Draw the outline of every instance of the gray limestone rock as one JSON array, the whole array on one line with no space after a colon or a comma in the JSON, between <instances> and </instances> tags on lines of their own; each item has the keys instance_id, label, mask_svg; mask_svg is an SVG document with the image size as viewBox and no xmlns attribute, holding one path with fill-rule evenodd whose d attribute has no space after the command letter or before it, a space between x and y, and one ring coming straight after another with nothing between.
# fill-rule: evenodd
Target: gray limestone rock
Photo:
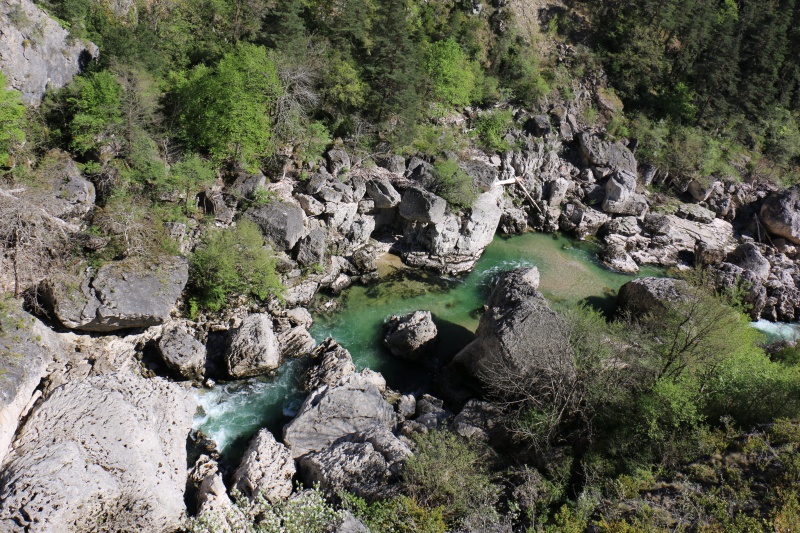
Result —
<instances>
[{"instance_id":1,"label":"gray limestone rock","mask_svg":"<svg viewBox=\"0 0 800 533\"><path fill-rule=\"evenodd\" d=\"M625 172L615 172L607 181L605 187L605 198L602 205L603 210L609 213L640 216L646 212L648 208L646 198L642 195L636 193L636 175Z\"/></svg>"},{"instance_id":2,"label":"gray limestone rock","mask_svg":"<svg viewBox=\"0 0 800 533\"><path fill-rule=\"evenodd\" d=\"M58 319L67 327L81 330L105 332L128 328L146 327L163 323L169 316L188 279L188 263L182 256L160 260L158 264L141 264L138 260L128 259L102 266L93 279L89 276L71 283L61 281L49 281L44 294Z\"/></svg>"},{"instance_id":3,"label":"gray limestone rock","mask_svg":"<svg viewBox=\"0 0 800 533\"><path fill-rule=\"evenodd\" d=\"M297 254L296 258L297 262L300 266L308 266L316 264L323 265L326 259L327 243L327 231L323 228L316 228L300 240L297 246Z\"/></svg>"},{"instance_id":4,"label":"gray limestone rock","mask_svg":"<svg viewBox=\"0 0 800 533\"><path fill-rule=\"evenodd\" d=\"M333 339L328 338L317 346L311 355L312 366L307 372L304 383L304 390L312 391L326 385L332 386L347 376L355 372L355 367L350 353Z\"/></svg>"},{"instance_id":5,"label":"gray limestone rock","mask_svg":"<svg viewBox=\"0 0 800 533\"><path fill-rule=\"evenodd\" d=\"M302 236L305 230L305 214L301 208L297 206L277 201L274 201L265 206L252 209L247 211L246 215L258 225L266 237L274 244L277 249L287 251L291 250Z\"/></svg>"},{"instance_id":6,"label":"gray limestone rock","mask_svg":"<svg viewBox=\"0 0 800 533\"><path fill-rule=\"evenodd\" d=\"M187 478L186 442L196 407L190 391L159 378L146 379L130 374L107 374L67 384L56 389L34 410L17 438L13 452L7 456L0 479L0 530L10 532L88 531L101 522L110 531L137 531L170 532L179 528L185 513L184 494Z\"/></svg>"},{"instance_id":7,"label":"gray limestone rock","mask_svg":"<svg viewBox=\"0 0 800 533\"><path fill-rule=\"evenodd\" d=\"M277 442L271 432L266 429L261 429L251 440L233 477L234 486L246 496L252 498L261 493L269 502L276 503L289 497L292 492L292 480L296 470L294 460L285 446Z\"/></svg>"},{"instance_id":8,"label":"gray limestone rock","mask_svg":"<svg viewBox=\"0 0 800 533\"><path fill-rule=\"evenodd\" d=\"M423 189L413 187L406 190L400 203L399 210L399 215L408 220L418 222L437 224L443 222L447 205L446 201L440 197Z\"/></svg>"},{"instance_id":9,"label":"gray limestone rock","mask_svg":"<svg viewBox=\"0 0 800 533\"><path fill-rule=\"evenodd\" d=\"M24 311L21 302L14 300L0 301L4 311L0 314L0 465L8 450L16 431L19 420L28 408L37 388L47 373L47 367L55 355L69 349L59 336L37 319Z\"/></svg>"},{"instance_id":10,"label":"gray limestone rock","mask_svg":"<svg viewBox=\"0 0 800 533\"><path fill-rule=\"evenodd\" d=\"M766 259L757 245L753 243L745 243L740 245L726 257L726 262L740 267L745 270L753 272L757 277L764 281L768 280L771 269L770 261Z\"/></svg>"},{"instance_id":11,"label":"gray limestone rock","mask_svg":"<svg viewBox=\"0 0 800 533\"><path fill-rule=\"evenodd\" d=\"M405 159L399 155L388 155L384 156L379 156L375 158L375 161L378 166L384 168L390 172L397 174L403 174L406 169Z\"/></svg>"},{"instance_id":12,"label":"gray limestone rock","mask_svg":"<svg viewBox=\"0 0 800 533\"><path fill-rule=\"evenodd\" d=\"M316 344L314 339L304 326L298 325L279 334L277 338L281 351L282 358L298 357L310 353L314 348Z\"/></svg>"},{"instance_id":13,"label":"gray limestone rock","mask_svg":"<svg viewBox=\"0 0 800 533\"><path fill-rule=\"evenodd\" d=\"M326 154L326 158L329 171L331 175L336 176L341 172L350 170L351 166L351 161L349 155L344 150L338 149L331 149Z\"/></svg>"},{"instance_id":14,"label":"gray limestone rock","mask_svg":"<svg viewBox=\"0 0 800 533\"><path fill-rule=\"evenodd\" d=\"M760 219L767 230L796 244L800 244L800 185L785 190L773 193L767 197L762 206L760 213Z\"/></svg>"},{"instance_id":15,"label":"gray limestone rock","mask_svg":"<svg viewBox=\"0 0 800 533\"><path fill-rule=\"evenodd\" d=\"M244 319L240 327L230 334L225 358L228 372L234 378L240 378L254 376L268 373L280 367L282 363L282 356L277 337L273 331L272 319L268 314L259 313L249 315Z\"/></svg>"},{"instance_id":16,"label":"gray limestone rock","mask_svg":"<svg viewBox=\"0 0 800 533\"><path fill-rule=\"evenodd\" d=\"M622 313L626 313L633 317L641 316L648 313L657 313L664 310L667 302L676 301L682 298L681 292L687 286L685 281L668 278L645 277L628 282L620 288L617 301L617 310Z\"/></svg>"},{"instance_id":17,"label":"gray limestone rock","mask_svg":"<svg viewBox=\"0 0 800 533\"><path fill-rule=\"evenodd\" d=\"M189 330L185 323L181 321L166 325L164 332L158 342L157 346L166 365L172 370L185 379L197 379L203 376L206 359L206 349Z\"/></svg>"},{"instance_id":18,"label":"gray limestone rock","mask_svg":"<svg viewBox=\"0 0 800 533\"><path fill-rule=\"evenodd\" d=\"M352 373L338 381L335 386L325 385L313 391L303 403L296 417L284 427L284 441L295 459L311 453L324 450L343 437L364 431L378 425L393 428L395 420L394 410L383 397L379 388L372 379L361 374Z\"/></svg>"},{"instance_id":19,"label":"gray limestone rock","mask_svg":"<svg viewBox=\"0 0 800 533\"><path fill-rule=\"evenodd\" d=\"M579 139L581 154L587 164L591 165L597 169L606 172L602 175L619 170L631 175L637 176L637 163L632 152L621 141L613 142L603 141L598 137L586 132L579 134Z\"/></svg>"},{"instance_id":20,"label":"gray limestone rock","mask_svg":"<svg viewBox=\"0 0 800 533\"><path fill-rule=\"evenodd\" d=\"M417 360L435 342L438 332L430 311L417 311L408 315L402 316L392 316L385 325L384 344L394 356Z\"/></svg>"},{"instance_id":21,"label":"gray limestone rock","mask_svg":"<svg viewBox=\"0 0 800 533\"><path fill-rule=\"evenodd\" d=\"M374 202L374 207L379 209L392 208L399 204L401 200L401 196L388 180L380 179L374 179L366 182L366 193Z\"/></svg>"},{"instance_id":22,"label":"gray limestone rock","mask_svg":"<svg viewBox=\"0 0 800 533\"><path fill-rule=\"evenodd\" d=\"M539 273L535 267L527 269L516 269L503 275L489 297L486 311L481 318L476 334L476 339L455 356L454 363L466 370L468 374L485 384L496 383L498 379L524 380L543 375L559 374L570 375L575 370L567 363L572 359L563 353L566 345L564 322L560 315L550 309L545 299L538 291Z\"/></svg>"},{"instance_id":23,"label":"gray limestone rock","mask_svg":"<svg viewBox=\"0 0 800 533\"><path fill-rule=\"evenodd\" d=\"M38 105L48 88L55 90L67 85L81 70L84 66L99 54L99 50L94 44L73 38L69 34L59 23L48 16L46 12L28 0L14 0L0 3L0 69L5 74L7 86L20 91L24 102L28 104Z\"/></svg>"}]
</instances>

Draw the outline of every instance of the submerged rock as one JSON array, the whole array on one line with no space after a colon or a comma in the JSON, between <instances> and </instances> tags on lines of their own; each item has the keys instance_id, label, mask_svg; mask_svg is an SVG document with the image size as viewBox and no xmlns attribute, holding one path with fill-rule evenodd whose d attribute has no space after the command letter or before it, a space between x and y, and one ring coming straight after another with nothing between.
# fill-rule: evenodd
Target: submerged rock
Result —
<instances>
[{"instance_id":1,"label":"submerged rock","mask_svg":"<svg viewBox=\"0 0 800 533\"><path fill-rule=\"evenodd\" d=\"M137 260L125 260L102 266L93 278L89 276L71 283L60 280L50 280L44 294L58 319L68 328L91 331L107 332L125 328L146 327L161 324L169 318L170 313L188 280L188 263L182 256L162 260L158 263L143 264Z\"/></svg>"},{"instance_id":2,"label":"submerged rock","mask_svg":"<svg viewBox=\"0 0 800 533\"><path fill-rule=\"evenodd\" d=\"M438 332L430 311L417 311L408 315L402 316L392 316L385 325L384 344L394 356L412 359L417 359L432 345L436 338Z\"/></svg>"},{"instance_id":3,"label":"submerged rock","mask_svg":"<svg viewBox=\"0 0 800 533\"><path fill-rule=\"evenodd\" d=\"M240 327L232 333L229 338L227 351L225 355L227 369L231 377L238 378L249 377L268 373L279 368L283 360L277 337L274 333L271 316L261 313L248 315L243 321Z\"/></svg>"},{"instance_id":4,"label":"submerged rock","mask_svg":"<svg viewBox=\"0 0 800 533\"><path fill-rule=\"evenodd\" d=\"M169 532L179 529L185 512L184 495L187 478L186 438L191 428L195 405L190 392L179 386L158 378L146 379L130 374L108 374L67 384L54 390L33 412L17 438L14 450L7 458L0 479L0 530L7 532L90 530L102 523L107 530Z\"/></svg>"}]
</instances>

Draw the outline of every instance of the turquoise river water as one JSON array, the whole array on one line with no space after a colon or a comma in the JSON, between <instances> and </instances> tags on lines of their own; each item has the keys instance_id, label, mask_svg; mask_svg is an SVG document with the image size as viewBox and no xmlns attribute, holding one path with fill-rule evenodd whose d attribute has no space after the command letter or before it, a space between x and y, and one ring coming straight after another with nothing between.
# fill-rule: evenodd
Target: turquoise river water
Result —
<instances>
[{"instance_id":1,"label":"turquoise river water","mask_svg":"<svg viewBox=\"0 0 800 533\"><path fill-rule=\"evenodd\" d=\"M483 306L492 282L499 273L518 267L535 266L540 270L541 279L540 290L555 306L582 302L607 311L613 308L616 290L633 277L612 271L602 266L597 259L598 247L594 244L541 233L530 233L520 236L495 238L470 274L462 278L446 278L404 269L398 261L386 261L382 266L382 280L368 286L355 285L342 293L336 310L325 314L317 314L311 332L317 342L331 336L350 351L358 368L368 367L383 373L389 385L402 391L413 391L427 380L425 368L391 358L381 345L382 324L389 316L420 310L431 310L440 333L435 357L446 358L454 354L471 339L479 320L479 309ZM297 386L305 364L303 360L292 360L285 363L274 377L264 377L219 384L212 389L197 390L200 408L194 425L214 440L223 453L237 454L249 438L262 426L280 433L280 428L297 410L303 397ZM660 270L644 269L639 275L664 275Z\"/></svg>"}]
</instances>

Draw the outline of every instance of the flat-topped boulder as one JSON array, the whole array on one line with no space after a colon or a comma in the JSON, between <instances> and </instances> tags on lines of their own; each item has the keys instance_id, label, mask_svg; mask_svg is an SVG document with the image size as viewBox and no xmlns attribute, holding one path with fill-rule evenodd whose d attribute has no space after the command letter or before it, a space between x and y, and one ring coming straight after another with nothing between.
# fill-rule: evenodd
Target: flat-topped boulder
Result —
<instances>
[{"instance_id":1,"label":"flat-topped boulder","mask_svg":"<svg viewBox=\"0 0 800 533\"><path fill-rule=\"evenodd\" d=\"M269 239L278 250L288 251L292 249L303 235L305 231L305 224L306 216L304 210L298 206L278 201L272 201L267 205L248 210L246 215L258 225L265 237Z\"/></svg>"},{"instance_id":2,"label":"flat-topped boulder","mask_svg":"<svg viewBox=\"0 0 800 533\"><path fill-rule=\"evenodd\" d=\"M164 327L164 332L156 344L165 364L180 377L186 379L197 379L203 376L206 360L206 347L198 341L183 321L177 321Z\"/></svg>"},{"instance_id":3,"label":"flat-topped boulder","mask_svg":"<svg viewBox=\"0 0 800 533\"><path fill-rule=\"evenodd\" d=\"M428 223L439 223L443 221L447 205L446 201L442 198L421 188L411 187L405 191L399 206L399 215L409 221Z\"/></svg>"},{"instance_id":4,"label":"flat-topped boulder","mask_svg":"<svg viewBox=\"0 0 800 533\"><path fill-rule=\"evenodd\" d=\"M159 378L145 379L132 374L120 373L100 376L66 384L54 390L32 413L17 437L13 451L7 456L0 478L0 531L9 532L89 531L101 524L110 531L172 532L180 527L186 510L184 500L187 477L186 441L196 407L191 391Z\"/></svg>"},{"instance_id":5,"label":"flat-topped boulder","mask_svg":"<svg viewBox=\"0 0 800 533\"><path fill-rule=\"evenodd\" d=\"M150 262L144 262L138 259L129 259L104 265L93 275L48 281L45 296L58 320L68 328L89 331L106 332L129 328L147 327L160 324L167 320L188 279L188 263L184 257L172 257Z\"/></svg>"}]
</instances>

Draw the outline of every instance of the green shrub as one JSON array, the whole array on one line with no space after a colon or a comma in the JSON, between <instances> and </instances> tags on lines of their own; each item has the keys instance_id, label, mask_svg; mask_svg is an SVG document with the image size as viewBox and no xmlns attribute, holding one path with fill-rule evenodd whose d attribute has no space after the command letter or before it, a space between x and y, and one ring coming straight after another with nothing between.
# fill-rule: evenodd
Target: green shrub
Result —
<instances>
[{"instance_id":1,"label":"green shrub","mask_svg":"<svg viewBox=\"0 0 800 533\"><path fill-rule=\"evenodd\" d=\"M499 496L499 488L493 483L485 462L474 444L446 431L433 431L415 438L417 451L408 461L402 473L402 480L405 491L416 501L428 508L443 507L445 518L450 522L457 522L477 513L487 516L496 514L495 505Z\"/></svg>"},{"instance_id":2,"label":"green shrub","mask_svg":"<svg viewBox=\"0 0 800 533\"><path fill-rule=\"evenodd\" d=\"M447 529L443 514L444 508L440 506L430 509L420 506L414 499L401 495L385 500L371 503L350 494L343 494L342 499L343 506L368 526L372 533L444 533Z\"/></svg>"},{"instance_id":3,"label":"green shrub","mask_svg":"<svg viewBox=\"0 0 800 533\"><path fill-rule=\"evenodd\" d=\"M462 48L453 38L434 43L428 48L424 62L432 94L435 100L447 107L468 105L475 88L475 73Z\"/></svg>"},{"instance_id":4,"label":"green shrub","mask_svg":"<svg viewBox=\"0 0 800 533\"><path fill-rule=\"evenodd\" d=\"M25 140L25 108L19 92L5 89L6 82L4 75L0 71L0 167L8 166L11 155L16 147L22 144Z\"/></svg>"},{"instance_id":5,"label":"green shrub","mask_svg":"<svg viewBox=\"0 0 800 533\"><path fill-rule=\"evenodd\" d=\"M435 164L435 172L437 180L435 187L435 192L447 201L452 210L458 210L471 207L477 198L477 191L472 179L464 170L460 168L457 161L449 159L440 161Z\"/></svg>"},{"instance_id":6,"label":"green shrub","mask_svg":"<svg viewBox=\"0 0 800 533\"><path fill-rule=\"evenodd\" d=\"M247 220L240 220L235 227L210 230L202 244L195 252L191 258L190 280L191 304L194 310L202 308L217 312L224 307L230 296L242 294L263 300L272 295L279 295L282 289L280 279L275 269L276 262L272 251L266 243L257 225Z\"/></svg>"},{"instance_id":7,"label":"green shrub","mask_svg":"<svg viewBox=\"0 0 800 533\"><path fill-rule=\"evenodd\" d=\"M122 88L113 74L107 71L99 71L76 79L67 90L66 101L71 119L69 125L69 131L71 138L70 148L79 154L83 154L99 149L101 145L111 141L108 134L112 133L122 124Z\"/></svg>"},{"instance_id":8,"label":"green shrub","mask_svg":"<svg viewBox=\"0 0 800 533\"><path fill-rule=\"evenodd\" d=\"M510 109L505 109L484 113L475 119L475 132L482 146L487 149L502 152L509 150L510 146L504 137L513 125L513 116Z\"/></svg>"}]
</instances>

